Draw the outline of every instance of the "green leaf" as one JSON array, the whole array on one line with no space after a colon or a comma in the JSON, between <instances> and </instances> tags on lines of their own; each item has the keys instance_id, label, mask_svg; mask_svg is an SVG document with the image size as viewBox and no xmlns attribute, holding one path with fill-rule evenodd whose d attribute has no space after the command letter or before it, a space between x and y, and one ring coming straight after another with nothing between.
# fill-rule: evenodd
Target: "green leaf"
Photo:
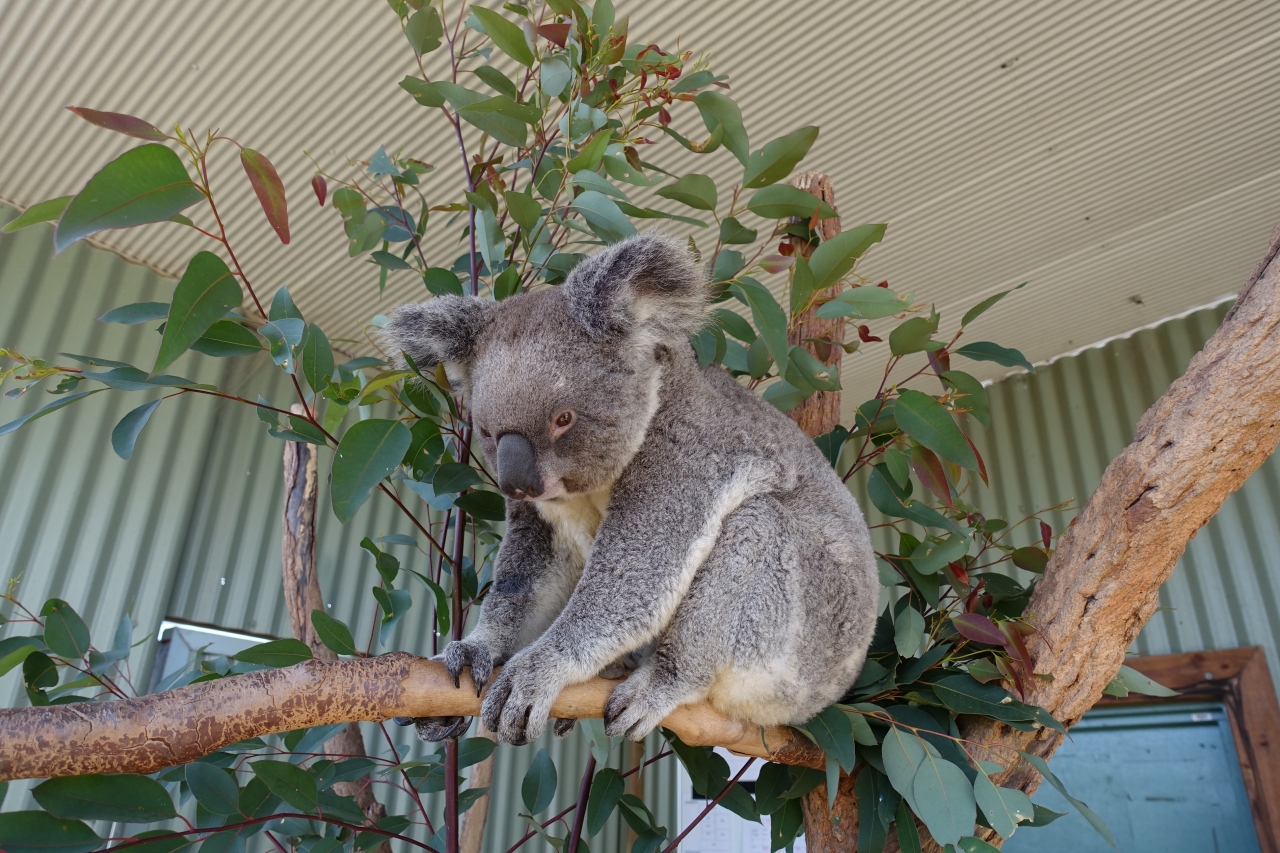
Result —
<instances>
[{"instance_id":1,"label":"green leaf","mask_svg":"<svg viewBox=\"0 0 1280 853\"><path fill-rule=\"evenodd\" d=\"M166 220L205 197L191 180L179 156L163 144L151 143L128 151L102 168L68 204L57 223L54 240L56 252L60 252L76 241L108 229L129 227Z\"/></svg>"},{"instance_id":2,"label":"green leaf","mask_svg":"<svg viewBox=\"0 0 1280 853\"><path fill-rule=\"evenodd\" d=\"M546 809L553 800L558 780L556 769L545 748L540 748L533 760L523 780L521 790L522 799L530 814L535 815Z\"/></svg>"},{"instance_id":3,"label":"green leaf","mask_svg":"<svg viewBox=\"0 0 1280 853\"><path fill-rule=\"evenodd\" d=\"M329 615L324 610L316 609L311 612L311 621L317 635L327 648L340 655L358 655L351 632L345 623Z\"/></svg>"},{"instance_id":4,"label":"green leaf","mask_svg":"<svg viewBox=\"0 0 1280 853\"><path fill-rule=\"evenodd\" d=\"M234 357L260 352L265 348L254 333L240 324L231 320L219 320L210 326L208 330L191 345L191 349L213 357Z\"/></svg>"},{"instance_id":5,"label":"green leaf","mask_svg":"<svg viewBox=\"0 0 1280 853\"><path fill-rule=\"evenodd\" d=\"M840 767L847 772L851 772L856 761L855 743L851 726L847 715L835 705L826 708L804 726L814 740L827 754L836 759Z\"/></svg>"},{"instance_id":6,"label":"green leaf","mask_svg":"<svg viewBox=\"0 0 1280 853\"><path fill-rule=\"evenodd\" d=\"M21 811L0 814L0 848L7 853L86 853L99 849L104 841L85 824L76 820L61 820L43 811Z\"/></svg>"},{"instance_id":7,"label":"green leaf","mask_svg":"<svg viewBox=\"0 0 1280 853\"><path fill-rule=\"evenodd\" d=\"M936 318L928 317L914 317L906 320L897 326L891 333L889 338L890 350L894 356L902 356L923 351L940 346L931 342L932 334L936 331L937 323Z\"/></svg>"},{"instance_id":8,"label":"green leaf","mask_svg":"<svg viewBox=\"0 0 1280 853\"><path fill-rule=\"evenodd\" d=\"M323 331L313 323L308 323L299 345L299 355L302 373L312 391L320 392L328 384L335 368L335 362L330 344Z\"/></svg>"},{"instance_id":9,"label":"green leaf","mask_svg":"<svg viewBox=\"0 0 1280 853\"><path fill-rule=\"evenodd\" d=\"M786 314L768 289L752 278L740 278L729 287L742 298L751 309L755 325L774 360L780 375L785 375L789 357L790 346L787 336L787 319Z\"/></svg>"},{"instance_id":10,"label":"green leaf","mask_svg":"<svg viewBox=\"0 0 1280 853\"><path fill-rule=\"evenodd\" d=\"M635 228L619 208L616 202L596 190L589 190L582 193L569 205L579 213L593 232L605 242L610 244L618 242L637 233Z\"/></svg>"},{"instance_id":11,"label":"green leaf","mask_svg":"<svg viewBox=\"0 0 1280 853\"><path fill-rule=\"evenodd\" d=\"M728 217L721 222L719 233L721 242L727 245L747 245L755 242L758 235L756 229L749 229L734 217Z\"/></svg>"},{"instance_id":12,"label":"green leaf","mask_svg":"<svg viewBox=\"0 0 1280 853\"><path fill-rule=\"evenodd\" d=\"M1014 702L1007 691L995 684L981 684L969 675L955 674L939 680L933 684L934 693L945 707L958 714L976 714L1007 722L1034 719L1035 715L1031 708L1019 702Z\"/></svg>"},{"instance_id":13,"label":"green leaf","mask_svg":"<svg viewBox=\"0 0 1280 853\"><path fill-rule=\"evenodd\" d=\"M60 217L73 197L67 196L38 203L30 206L19 216L7 223L3 229L3 233L11 233L37 223L55 221Z\"/></svg>"},{"instance_id":14,"label":"green leaf","mask_svg":"<svg viewBox=\"0 0 1280 853\"><path fill-rule=\"evenodd\" d=\"M770 849L772 853L792 846L796 837L804 826L804 818L802 806L798 799L790 799L785 801L782 807L774 814L770 824Z\"/></svg>"},{"instance_id":15,"label":"green leaf","mask_svg":"<svg viewBox=\"0 0 1280 853\"><path fill-rule=\"evenodd\" d=\"M371 253L370 259L376 264L384 269L391 271L400 271L412 269L411 265L399 257L389 252L379 250Z\"/></svg>"},{"instance_id":16,"label":"green leaf","mask_svg":"<svg viewBox=\"0 0 1280 853\"><path fill-rule=\"evenodd\" d=\"M950 370L939 374L940 379L953 388L958 394L964 397L956 398L954 404L963 409L967 408L977 421L989 429L990 423L990 412L989 403L986 391L981 382L971 375L962 371Z\"/></svg>"},{"instance_id":17,"label":"green leaf","mask_svg":"<svg viewBox=\"0 0 1280 853\"><path fill-rule=\"evenodd\" d=\"M1059 778L1051 772L1046 762L1040 757L1030 753L1019 751L1020 755L1032 765L1064 798L1068 800L1106 841L1111 846L1118 849L1114 836L1110 830L1097 814L1092 811L1085 803L1071 796Z\"/></svg>"},{"instance_id":18,"label":"green leaf","mask_svg":"<svg viewBox=\"0 0 1280 853\"><path fill-rule=\"evenodd\" d=\"M454 501L454 505L479 519L493 521L501 521L505 519L505 501L501 494L485 490L475 490L459 497Z\"/></svg>"},{"instance_id":19,"label":"green leaf","mask_svg":"<svg viewBox=\"0 0 1280 853\"><path fill-rule=\"evenodd\" d=\"M189 263L175 290L159 351L150 375L158 374L172 363L231 309L239 305L242 299L240 287L230 270L219 257L209 252L203 251L196 254Z\"/></svg>"},{"instance_id":20,"label":"green leaf","mask_svg":"<svg viewBox=\"0 0 1280 853\"><path fill-rule=\"evenodd\" d=\"M512 218L523 229L527 232L532 232L542 212L541 205L529 195L521 192L511 191L506 191L503 195Z\"/></svg>"},{"instance_id":21,"label":"green leaf","mask_svg":"<svg viewBox=\"0 0 1280 853\"><path fill-rule=\"evenodd\" d=\"M973 833L976 819L976 803L972 786L962 769L928 751L917 772L913 785L914 801L913 808L939 844L955 844L961 837Z\"/></svg>"},{"instance_id":22,"label":"green leaf","mask_svg":"<svg viewBox=\"0 0 1280 853\"><path fill-rule=\"evenodd\" d=\"M836 216L835 211L817 197L798 188L784 184L773 184L757 191L748 203L748 209L757 215L769 219L779 219L791 217L799 217L807 219L819 211L819 219L827 219Z\"/></svg>"},{"instance_id":23,"label":"green leaf","mask_svg":"<svg viewBox=\"0 0 1280 853\"><path fill-rule=\"evenodd\" d=\"M11 637L0 641L0 676L6 674L24 661L27 656L39 650L44 644L40 639L31 637Z\"/></svg>"},{"instance_id":24,"label":"green leaf","mask_svg":"<svg viewBox=\"0 0 1280 853\"><path fill-rule=\"evenodd\" d=\"M849 316L859 319L877 319L906 311L910 308L910 297L902 297L888 288L864 286L844 290L833 300L826 302L817 309L817 317L828 319Z\"/></svg>"},{"instance_id":25,"label":"green leaf","mask_svg":"<svg viewBox=\"0 0 1280 853\"><path fill-rule=\"evenodd\" d=\"M595 170L599 165L610 143L611 131L605 129L596 133L580 150L578 154L565 163L565 168L571 175L585 170L590 171Z\"/></svg>"},{"instance_id":26,"label":"green leaf","mask_svg":"<svg viewBox=\"0 0 1280 853\"><path fill-rule=\"evenodd\" d=\"M963 328L994 305L1004 297L1015 290L1020 289L1026 285L1026 281L1016 287L994 295L985 299L967 311L962 319L961 326Z\"/></svg>"},{"instance_id":27,"label":"green leaf","mask_svg":"<svg viewBox=\"0 0 1280 853\"><path fill-rule=\"evenodd\" d=\"M496 747L495 741L484 737L475 737L458 740L458 764L460 770L482 762L492 755Z\"/></svg>"},{"instance_id":28,"label":"green leaf","mask_svg":"<svg viewBox=\"0 0 1280 853\"><path fill-rule=\"evenodd\" d=\"M501 94L513 100L519 100L520 94L516 85L499 70L491 66L479 66L474 69L477 76L481 78L486 84Z\"/></svg>"},{"instance_id":29,"label":"green leaf","mask_svg":"<svg viewBox=\"0 0 1280 853\"><path fill-rule=\"evenodd\" d=\"M433 295L463 295L463 290L461 282L456 274L443 268L432 267L423 272L423 284Z\"/></svg>"},{"instance_id":30,"label":"green leaf","mask_svg":"<svg viewBox=\"0 0 1280 853\"><path fill-rule=\"evenodd\" d=\"M1022 825L1034 827L1041 827L1049 825L1059 818L1064 817L1066 813L1058 813L1037 804L1035 806L1035 815L1033 820Z\"/></svg>"},{"instance_id":31,"label":"green leaf","mask_svg":"<svg viewBox=\"0 0 1280 853\"><path fill-rule=\"evenodd\" d=\"M987 842L973 836L969 836L960 839L956 846L964 853L999 853L999 849Z\"/></svg>"},{"instance_id":32,"label":"green leaf","mask_svg":"<svg viewBox=\"0 0 1280 853\"><path fill-rule=\"evenodd\" d=\"M1011 555L1012 561L1016 567L1038 574L1043 574L1049 558L1047 553L1041 548L1033 546L1027 546L1014 550Z\"/></svg>"},{"instance_id":33,"label":"green leaf","mask_svg":"<svg viewBox=\"0 0 1280 853\"><path fill-rule=\"evenodd\" d=\"M439 466L434 475L432 481L433 488L437 494L456 493L483 482L481 476L467 464L453 462Z\"/></svg>"},{"instance_id":34,"label":"green leaf","mask_svg":"<svg viewBox=\"0 0 1280 853\"><path fill-rule=\"evenodd\" d=\"M32 795L41 806L55 816L61 818L146 823L173 818L176 814L171 798L163 786L153 779L139 775L106 775L95 774L48 779L32 789Z\"/></svg>"},{"instance_id":35,"label":"green leaf","mask_svg":"<svg viewBox=\"0 0 1280 853\"><path fill-rule=\"evenodd\" d=\"M913 732L894 725L889 727L882 743L881 757L888 777L895 790L906 800L916 815L920 814L915 798L914 785L916 774L926 758L926 747L924 742Z\"/></svg>"},{"instance_id":36,"label":"green leaf","mask_svg":"<svg viewBox=\"0 0 1280 853\"><path fill-rule=\"evenodd\" d=\"M573 71L564 57L557 55L548 57L541 62L540 73L540 87L547 96L554 98L562 94L573 80Z\"/></svg>"},{"instance_id":37,"label":"green leaf","mask_svg":"<svg viewBox=\"0 0 1280 853\"><path fill-rule=\"evenodd\" d=\"M306 660L312 659L313 655L310 648L302 641L292 638L287 638L254 645L237 653L235 657L238 661L270 667L285 667Z\"/></svg>"},{"instance_id":38,"label":"green leaf","mask_svg":"<svg viewBox=\"0 0 1280 853\"><path fill-rule=\"evenodd\" d=\"M135 325L167 317L169 310L169 304L158 302L140 302L126 305L110 310L98 318L99 322L129 325Z\"/></svg>"},{"instance_id":39,"label":"green leaf","mask_svg":"<svg viewBox=\"0 0 1280 853\"><path fill-rule=\"evenodd\" d=\"M914 816L910 811L906 800L900 800L897 806L895 818L898 829L898 836L901 853L922 853L922 847L915 821Z\"/></svg>"},{"instance_id":40,"label":"green leaf","mask_svg":"<svg viewBox=\"0 0 1280 853\"><path fill-rule=\"evenodd\" d=\"M185 779L194 797L210 813L218 815L234 815L239 813L239 789L232 774L223 769L202 761L197 761L187 765L185 771Z\"/></svg>"},{"instance_id":41,"label":"green leaf","mask_svg":"<svg viewBox=\"0 0 1280 853\"><path fill-rule=\"evenodd\" d=\"M281 286L274 294L268 310L268 321L277 322L288 319L295 319L304 322L304 317L292 299L287 287ZM363 210L363 203L357 193L356 198ZM339 190L335 195L335 205L339 194L343 190Z\"/></svg>"},{"instance_id":42,"label":"green leaf","mask_svg":"<svg viewBox=\"0 0 1280 853\"><path fill-rule=\"evenodd\" d=\"M841 389L837 366L828 366L802 347L792 346L789 351L788 361L785 378L792 385L803 390L807 387L815 390L836 391Z\"/></svg>"},{"instance_id":43,"label":"green leaf","mask_svg":"<svg viewBox=\"0 0 1280 853\"><path fill-rule=\"evenodd\" d=\"M655 194L661 197L676 201L696 209L714 211L717 205L718 197L716 185L710 177L699 174L691 174L679 179L673 184L655 190Z\"/></svg>"},{"instance_id":44,"label":"green leaf","mask_svg":"<svg viewBox=\"0 0 1280 853\"><path fill-rule=\"evenodd\" d=\"M1122 665L1115 680L1124 687L1127 693L1137 693L1150 696L1165 697L1178 696L1178 692L1161 685L1137 671L1127 666Z\"/></svg>"},{"instance_id":45,"label":"green leaf","mask_svg":"<svg viewBox=\"0 0 1280 853\"><path fill-rule=\"evenodd\" d=\"M1032 819L1034 815L1034 807L1029 797L1020 790L997 787L982 770L979 770L973 782L976 801L988 823L1002 838L1007 838L1013 834L1019 822Z\"/></svg>"},{"instance_id":46,"label":"green leaf","mask_svg":"<svg viewBox=\"0 0 1280 853\"><path fill-rule=\"evenodd\" d=\"M111 434L111 445L116 454L122 459L126 460L130 459L141 431L145 427L154 411L159 407L163 398L142 405L130 411L114 427Z\"/></svg>"},{"instance_id":47,"label":"green leaf","mask_svg":"<svg viewBox=\"0 0 1280 853\"><path fill-rule=\"evenodd\" d=\"M832 286L839 282L852 268L865 251L883 238L887 226L883 224L869 224L843 232L819 245L808 261L814 280L814 289L819 291Z\"/></svg>"},{"instance_id":48,"label":"green leaf","mask_svg":"<svg viewBox=\"0 0 1280 853\"><path fill-rule=\"evenodd\" d=\"M98 393L107 389L97 389L92 391L83 391L65 395L35 411L22 416L8 423L0 425L0 436L6 435L18 429L27 423L40 418L87 396Z\"/></svg>"},{"instance_id":49,"label":"green leaf","mask_svg":"<svg viewBox=\"0 0 1280 853\"><path fill-rule=\"evenodd\" d=\"M499 49L524 66L531 68L536 60L528 45L521 27L509 21L494 11L472 4L470 8L483 27L485 32Z\"/></svg>"},{"instance_id":50,"label":"green leaf","mask_svg":"<svg viewBox=\"0 0 1280 853\"><path fill-rule=\"evenodd\" d=\"M24 682L28 687L36 689L44 689L54 687L58 682L57 666L49 656L39 651L33 651L27 655L23 663L22 677Z\"/></svg>"},{"instance_id":51,"label":"green leaf","mask_svg":"<svg viewBox=\"0 0 1280 853\"><path fill-rule=\"evenodd\" d=\"M900 392L894 411L895 418L900 428L915 440L941 457L967 469L977 469L977 461L971 448L947 409L933 397L918 391L908 389Z\"/></svg>"},{"instance_id":52,"label":"green leaf","mask_svg":"<svg viewBox=\"0 0 1280 853\"><path fill-rule=\"evenodd\" d=\"M695 96L695 103L699 109L708 132L713 133L722 132L722 143L745 167L749 163L749 146L747 134L743 124L740 109L732 99L717 91L704 91Z\"/></svg>"},{"instance_id":53,"label":"green leaf","mask_svg":"<svg viewBox=\"0 0 1280 853\"><path fill-rule=\"evenodd\" d=\"M433 51L439 47L444 34L444 29L439 13L434 5L426 5L411 16L406 25L406 36L411 46L417 54L424 55Z\"/></svg>"},{"instance_id":54,"label":"green leaf","mask_svg":"<svg viewBox=\"0 0 1280 853\"><path fill-rule=\"evenodd\" d=\"M1006 348L992 342L980 341L962 346L952 351L955 354L964 356L973 360L994 362L1006 367L1021 367L1031 373L1035 373L1036 369L1025 357L1021 352L1015 349Z\"/></svg>"},{"instance_id":55,"label":"green leaf","mask_svg":"<svg viewBox=\"0 0 1280 853\"><path fill-rule=\"evenodd\" d=\"M286 195L283 184L273 164L262 154L249 148L242 148L240 156L242 165L267 219L282 244L289 244L290 238Z\"/></svg>"},{"instance_id":56,"label":"green leaf","mask_svg":"<svg viewBox=\"0 0 1280 853\"><path fill-rule=\"evenodd\" d=\"M919 649L924 637L925 625L923 616L914 607L908 606L895 616L894 626L895 630L894 635L895 646L900 656L904 658L913 657Z\"/></svg>"},{"instance_id":57,"label":"green leaf","mask_svg":"<svg viewBox=\"0 0 1280 853\"><path fill-rule=\"evenodd\" d=\"M47 647L56 654L67 659L74 660L82 657L89 650L90 642L89 630L83 620L67 602L57 598L47 600L39 613L45 619L44 640Z\"/></svg>"},{"instance_id":58,"label":"green leaf","mask_svg":"<svg viewBox=\"0 0 1280 853\"><path fill-rule=\"evenodd\" d=\"M318 793L315 781L305 770L290 762L260 759L251 764L253 771L267 786L271 791L291 806L305 813L314 813L318 805Z\"/></svg>"},{"instance_id":59,"label":"green leaf","mask_svg":"<svg viewBox=\"0 0 1280 853\"><path fill-rule=\"evenodd\" d=\"M746 167L743 188L760 188L786 178L794 168L807 153L819 134L819 128L815 126L808 126L767 143L761 150L750 154Z\"/></svg>"},{"instance_id":60,"label":"green leaf","mask_svg":"<svg viewBox=\"0 0 1280 853\"><path fill-rule=\"evenodd\" d=\"M588 836L594 836L602 829L625 791L625 784L618 770L606 767L596 772L590 793L587 806L586 826Z\"/></svg>"},{"instance_id":61,"label":"green leaf","mask_svg":"<svg viewBox=\"0 0 1280 853\"><path fill-rule=\"evenodd\" d=\"M375 487L399 465L411 441L411 433L408 427L398 421L386 419L367 419L353 424L342 437L334 459L331 480L331 502L335 516L343 523L349 521L366 501Z\"/></svg>"}]
</instances>

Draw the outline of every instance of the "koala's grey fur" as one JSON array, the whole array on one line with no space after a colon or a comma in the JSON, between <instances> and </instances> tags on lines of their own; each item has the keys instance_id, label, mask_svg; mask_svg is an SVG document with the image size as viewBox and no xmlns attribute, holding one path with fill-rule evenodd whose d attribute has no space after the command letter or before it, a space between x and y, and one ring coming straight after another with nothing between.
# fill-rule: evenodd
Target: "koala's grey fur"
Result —
<instances>
[{"instance_id":1,"label":"koala's grey fur","mask_svg":"<svg viewBox=\"0 0 1280 853\"><path fill-rule=\"evenodd\" d=\"M703 278L679 242L651 234L628 239L579 263L563 286L512 297L498 304L477 298L445 297L395 310L385 331L389 344L425 369L443 361L449 380L467 396L479 447L495 463L497 439L518 432L532 444L545 491L538 500L507 500L507 528L478 625L469 638L449 644L442 658L455 675L468 664L478 686L491 680L480 717L504 742L525 743L539 736L560 690L638 657L638 666L613 692L606 709L606 732L641 739L680 704L706 700L730 716L764 725L802 723L847 692L862 668L875 625L879 584L868 528L856 502L818 449L791 420L715 366L700 368L686 337L705 323ZM423 737L456 737L464 720L419 720ZM566 409L577 415L564 435L553 436L553 420Z\"/></svg>"}]
</instances>

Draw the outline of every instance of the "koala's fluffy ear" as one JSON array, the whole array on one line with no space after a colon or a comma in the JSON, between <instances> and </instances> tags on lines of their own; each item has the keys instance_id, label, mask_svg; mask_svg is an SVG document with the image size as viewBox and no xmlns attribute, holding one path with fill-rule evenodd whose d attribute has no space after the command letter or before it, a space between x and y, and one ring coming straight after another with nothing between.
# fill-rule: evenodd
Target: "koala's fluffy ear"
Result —
<instances>
[{"instance_id":1,"label":"koala's fluffy ear","mask_svg":"<svg viewBox=\"0 0 1280 853\"><path fill-rule=\"evenodd\" d=\"M422 371L434 370L437 364L444 363L452 381L466 372L466 366L474 354L477 339L491 318L495 303L478 297L441 296L427 302L403 305L390 314L390 321L382 330L382 337L393 358L398 358L402 352L407 353Z\"/></svg>"},{"instance_id":2,"label":"koala's fluffy ear","mask_svg":"<svg viewBox=\"0 0 1280 853\"><path fill-rule=\"evenodd\" d=\"M663 339L683 340L705 326L705 290L700 272L688 249L677 239L653 233L647 233L626 239L582 261L573 269L562 287L572 314L593 337L623 337L641 325Z\"/></svg>"}]
</instances>

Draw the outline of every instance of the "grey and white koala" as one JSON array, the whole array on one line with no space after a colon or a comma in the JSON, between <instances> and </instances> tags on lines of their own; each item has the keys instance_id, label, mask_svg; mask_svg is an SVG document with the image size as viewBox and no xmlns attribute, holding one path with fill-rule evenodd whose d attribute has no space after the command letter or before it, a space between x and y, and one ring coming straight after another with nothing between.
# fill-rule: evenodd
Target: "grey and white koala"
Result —
<instances>
[{"instance_id":1,"label":"grey and white koala","mask_svg":"<svg viewBox=\"0 0 1280 853\"><path fill-rule=\"evenodd\" d=\"M425 369L442 362L452 385L466 397L477 442L506 497L506 531L476 629L441 655L454 677L467 665L478 687L490 681L480 717L505 743L527 743L543 733L553 700L565 688L634 660L635 670L613 691L605 711L606 732L640 740L680 704L706 700L727 715L762 725L802 723L847 692L863 666L875 625L879 585L869 531L855 500L816 446L793 422L717 366L701 368L687 337L706 324L704 279L686 249L672 239L649 233L620 242L579 263L563 285L511 297L500 303L472 297L442 297L397 308L385 330L387 343ZM421 737L440 740L465 731L466 718L430 718L418 722Z\"/></svg>"}]
</instances>

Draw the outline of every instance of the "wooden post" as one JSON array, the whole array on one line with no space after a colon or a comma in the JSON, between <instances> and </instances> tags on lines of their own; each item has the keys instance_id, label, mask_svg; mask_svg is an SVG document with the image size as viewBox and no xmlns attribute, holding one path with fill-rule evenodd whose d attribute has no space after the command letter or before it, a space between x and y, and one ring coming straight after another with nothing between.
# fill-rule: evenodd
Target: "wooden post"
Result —
<instances>
[{"instance_id":1,"label":"wooden post","mask_svg":"<svg viewBox=\"0 0 1280 853\"><path fill-rule=\"evenodd\" d=\"M318 460L313 446L302 442L286 441L284 453L284 509L282 523L282 562L284 595L293 635L310 647L315 658L325 661L338 661L338 656L321 641L311 622L311 612L325 609L317 573L315 548L318 483ZM371 781L368 776L353 781L336 783L333 790L341 796L352 796L370 821L375 822L386 816L385 807L378 801L371 788ZM327 742L326 753L347 758L367 755L358 723L351 723ZM376 848L377 853L390 853L390 842L384 842ZM297 414L304 413L298 403L290 408Z\"/></svg>"},{"instance_id":2,"label":"wooden post","mask_svg":"<svg viewBox=\"0 0 1280 853\"><path fill-rule=\"evenodd\" d=\"M807 849L812 853L837 853L856 850L858 827L857 805L852 778L842 774L833 809L829 808L826 784L821 785L803 797L801 802L805 818ZM843 321L822 319L816 316L816 309L811 308L793 317L789 337L790 344L804 348L830 367L837 367L844 352L839 346L816 344L812 339L843 342ZM790 416L811 439L829 432L838 425L840 418L841 395L839 391L819 391L791 410ZM809 170L791 180L793 185L819 198L837 212L833 182L825 173ZM819 221L817 231L824 241L840 233L839 216ZM807 260L816 248L813 244L791 237L796 254ZM819 301L828 300L838 295L843 285L837 284L819 293Z\"/></svg>"},{"instance_id":3,"label":"wooden post","mask_svg":"<svg viewBox=\"0 0 1280 853\"><path fill-rule=\"evenodd\" d=\"M459 833L459 853L481 853L491 798L488 792L478 798L462 816ZM496 751L482 761L473 766L468 777L468 784L471 789L491 787L495 755ZM477 735L491 739L496 739L496 735L481 723L478 723Z\"/></svg>"}]
</instances>

